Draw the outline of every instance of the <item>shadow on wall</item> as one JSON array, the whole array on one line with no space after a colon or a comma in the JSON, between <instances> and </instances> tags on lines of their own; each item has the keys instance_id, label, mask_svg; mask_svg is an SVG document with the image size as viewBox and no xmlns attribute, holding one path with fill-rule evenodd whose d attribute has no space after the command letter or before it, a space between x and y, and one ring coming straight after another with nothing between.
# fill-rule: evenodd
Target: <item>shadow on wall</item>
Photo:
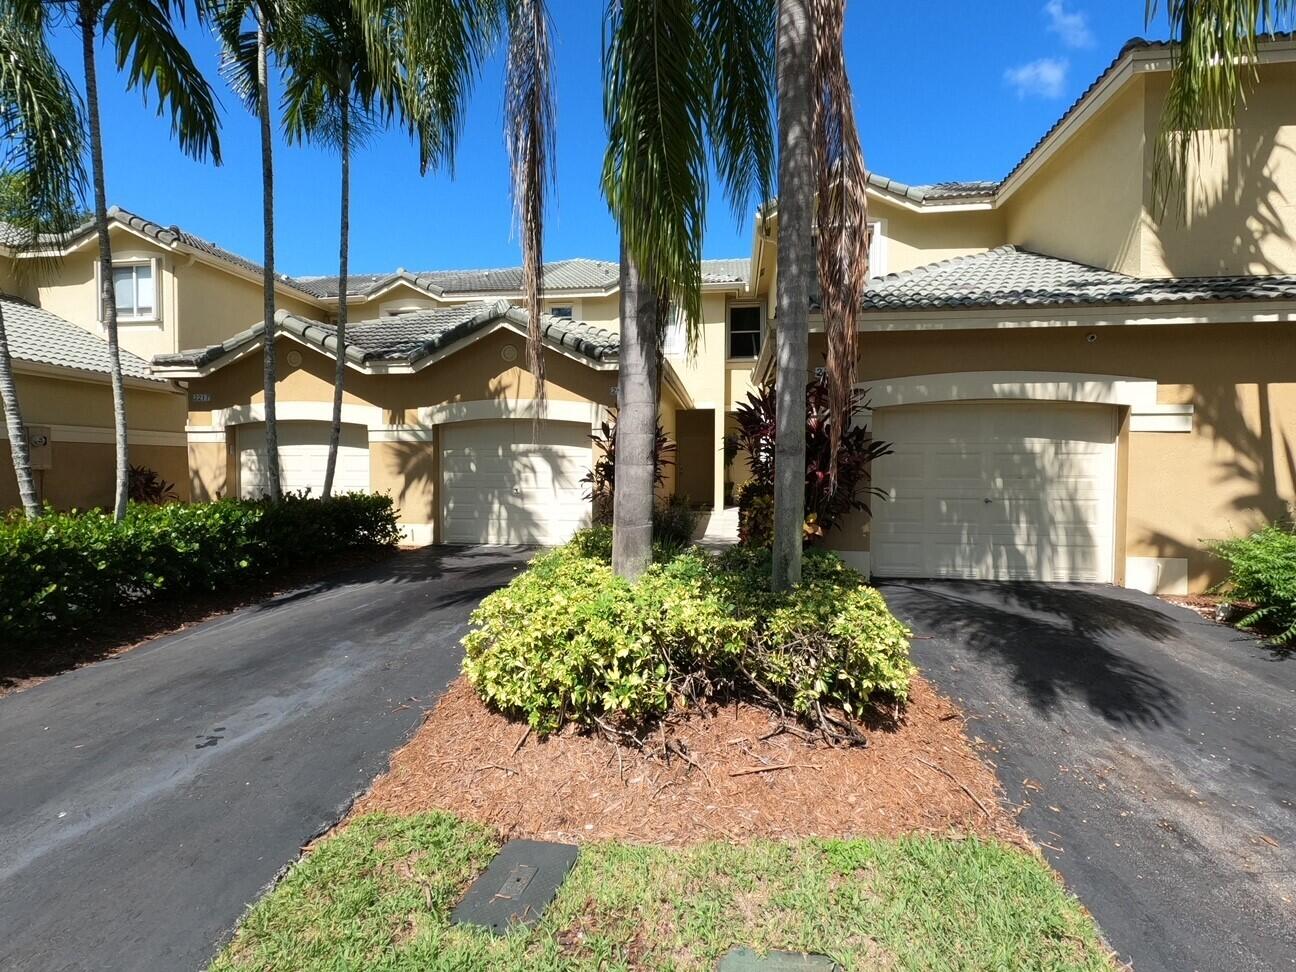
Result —
<instances>
[{"instance_id":1,"label":"shadow on wall","mask_svg":"<svg viewBox=\"0 0 1296 972\"><path fill-rule=\"evenodd\" d=\"M1214 274L1267 274L1292 272L1296 267L1277 265L1270 255L1277 244L1290 249L1292 238L1282 208L1290 208L1292 201L1285 198L1275 174L1281 169L1292 169L1292 149L1277 144L1275 127L1258 130L1239 130L1226 144L1203 147L1197 166L1190 162L1188 206L1184 207L1182 196L1171 196L1163 214L1149 208L1148 221L1167 273L1172 276L1198 276ZM1194 169L1206 169L1206 177L1195 176Z\"/></svg>"},{"instance_id":2,"label":"shadow on wall","mask_svg":"<svg viewBox=\"0 0 1296 972\"><path fill-rule=\"evenodd\" d=\"M870 524L873 571L880 576L934 577L955 574L997 579L1106 580L1114 546L1110 489L1103 466L1100 481L1094 479L1092 459L1112 441L1100 416L1111 413L1109 407L1081 405L1042 407L1041 403L1025 401L970 410L957 406L902 406L878 411L877 434L893 443L893 453L876 461L872 473L875 484L889 492L891 499L870 499L875 516ZM1055 438L1048 417L1073 409L1095 415L1095 422L1068 431L1069 438ZM937 423L923 421L934 411L945 413ZM1009 442L1026 448L1007 449Z\"/></svg>"},{"instance_id":3,"label":"shadow on wall","mask_svg":"<svg viewBox=\"0 0 1296 972\"><path fill-rule=\"evenodd\" d=\"M1174 620L1154 608L1124 598L1111 589L1024 583L998 584L970 581L911 582L889 581L879 585L895 613L911 625L917 637L949 641L976 655L990 655L1008 667L1021 695L1035 711L1050 715L1068 705L1083 705L1115 725L1159 725L1176 722L1182 708L1177 695L1153 671L1108 645L1111 640L1136 638L1156 644L1171 638L1179 631ZM947 654L942 657L955 662L956 656Z\"/></svg>"},{"instance_id":4,"label":"shadow on wall","mask_svg":"<svg viewBox=\"0 0 1296 972\"><path fill-rule=\"evenodd\" d=\"M1225 579L1225 565L1203 549L1203 542L1248 533L1266 523L1288 515L1296 496L1283 492L1283 479L1291 490L1296 484L1296 446L1281 413L1275 417L1275 383L1263 380L1242 385L1195 383L1192 403L1199 434L1211 436L1213 447L1211 480L1200 485L1203 491L1222 491L1235 494L1219 506L1230 527L1211 537L1177 536L1158 530L1144 530L1139 537L1141 544L1155 550L1158 557L1188 559L1191 580L1213 584ZM1292 365L1280 359L1268 360L1258 353L1253 368L1266 377ZM1276 384L1291 385L1296 375L1288 374Z\"/></svg>"}]
</instances>

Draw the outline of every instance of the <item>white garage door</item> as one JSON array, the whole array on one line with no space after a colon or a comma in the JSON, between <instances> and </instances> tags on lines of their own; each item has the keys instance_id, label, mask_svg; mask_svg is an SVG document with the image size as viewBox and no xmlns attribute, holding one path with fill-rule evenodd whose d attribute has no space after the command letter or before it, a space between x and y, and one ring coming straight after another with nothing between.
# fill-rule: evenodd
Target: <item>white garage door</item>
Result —
<instances>
[{"instance_id":1,"label":"white garage door","mask_svg":"<svg viewBox=\"0 0 1296 972\"><path fill-rule=\"evenodd\" d=\"M311 496L321 496L326 471L330 426L327 422L282 421L277 424L282 489L286 492L309 490ZM367 492L370 487L368 432L363 426L342 424L333 493ZM248 499L263 496L268 492L264 423L239 426L240 495Z\"/></svg>"},{"instance_id":2,"label":"white garage door","mask_svg":"<svg viewBox=\"0 0 1296 972\"><path fill-rule=\"evenodd\" d=\"M970 403L945 406L915 406L879 409L874 415L875 436L894 443L895 453L874 463L874 482L890 495L890 501L872 500L871 570L878 576L1109 582L1112 578L1114 518L1116 414L1112 407L1045 403L993 404Z\"/></svg>"},{"instance_id":3,"label":"white garage door","mask_svg":"<svg viewBox=\"0 0 1296 972\"><path fill-rule=\"evenodd\" d=\"M584 498L585 486L579 482L592 465L588 424L548 421L536 428L531 420L452 423L443 427L441 435L441 509L442 541L449 543L513 544L517 543L551 545L563 543L589 521L590 503Z\"/></svg>"}]
</instances>

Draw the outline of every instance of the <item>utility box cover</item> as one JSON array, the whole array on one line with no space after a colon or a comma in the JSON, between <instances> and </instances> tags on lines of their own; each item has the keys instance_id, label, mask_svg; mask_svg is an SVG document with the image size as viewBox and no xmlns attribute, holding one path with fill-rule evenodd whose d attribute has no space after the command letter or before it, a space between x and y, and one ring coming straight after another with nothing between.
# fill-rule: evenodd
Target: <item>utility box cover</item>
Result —
<instances>
[{"instance_id":1,"label":"utility box cover","mask_svg":"<svg viewBox=\"0 0 1296 972\"><path fill-rule=\"evenodd\" d=\"M33 470L47 470L52 468L52 462L51 429L46 426L26 426L26 431L30 456L30 465Z\"/></svg>"},{"instance_id":2,"label":"utility box cover","mask_svg":"<svg viewBox=\"0 0 1296 972\"><path fill-rule=\"evenodd\" d=\"M763 956L748 947L735 947L721 957L716 972L839 972L841 967L832 959L827 956L798 952L772 951Z\"/></svg>"},{"instance_id":3,"label":"utility box cover","mask_svg":"<svg viewBox=\"0 0 1296 972\"><path fill-rule=\"evenodd\" d=\"M498 935L506 934L514 925L533 926L552 900L576 859L579 849L574 845L528 840L511 840L504 845L485 871L469 888L451 915L452 923L476 925Z\"/></svg>"}]
</instances>

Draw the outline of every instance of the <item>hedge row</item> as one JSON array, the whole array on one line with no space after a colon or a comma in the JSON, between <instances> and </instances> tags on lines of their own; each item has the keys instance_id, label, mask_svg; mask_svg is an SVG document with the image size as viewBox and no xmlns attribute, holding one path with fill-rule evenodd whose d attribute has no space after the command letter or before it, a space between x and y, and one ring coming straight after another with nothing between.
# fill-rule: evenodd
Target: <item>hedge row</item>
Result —
<instances>
[{"instance_id":1,"label":"hedge row","mask_svg":"<svg viewBox=\"0 0 1296 972\"><path fill-rule=\"evenodd\" d=\"M120 524L101 511L49 513L34 522L15 517L0 523L0 646L34 645L51 636L75 630L114 611L155 599L217 590L351 548L394 544L400 536L390 496L351 494L324 500L292 495L277 503L228 499L210 503L151 505L132 505Z\"/></svg>"}]
</instances>

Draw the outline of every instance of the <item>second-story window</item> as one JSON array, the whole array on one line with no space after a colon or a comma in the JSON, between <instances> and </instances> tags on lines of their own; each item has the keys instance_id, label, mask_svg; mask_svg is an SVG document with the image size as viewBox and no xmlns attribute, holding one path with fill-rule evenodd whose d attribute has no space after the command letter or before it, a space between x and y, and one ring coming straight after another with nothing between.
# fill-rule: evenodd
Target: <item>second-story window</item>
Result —
<instances>
[{"instance_id":1,"label":"second-story window","mask_svg":"<svg viewBox=\"0 0 1296 972\"><path fill-rule=\"evenodd\" d=\"M113 266L113 280L116 309L119 319L130 320L157 320L156 284L154 273L154 265L152 261Z\"/></svg>"},{"instance_id":2,"label":"second-story window","mask_svg":"<svg viewBox=\"0 0 1296 972\"><path fill-rule=\"evenodd\" d=\"M729 311L728 358L733 359L757 358L760 352L762 335L761 318L761 309L759 305L732 306Z\"/></svg>"},{"instance_id":3,"label":"second-story window","mask_svg":"<svg viewBox=\"0 0 1296 972\"><path fill-rule=\"evenodd\" d=\"M557 318L573 319L573 305L552 305L549 310L550 315Z\"/></svg>"}]
</instances>

